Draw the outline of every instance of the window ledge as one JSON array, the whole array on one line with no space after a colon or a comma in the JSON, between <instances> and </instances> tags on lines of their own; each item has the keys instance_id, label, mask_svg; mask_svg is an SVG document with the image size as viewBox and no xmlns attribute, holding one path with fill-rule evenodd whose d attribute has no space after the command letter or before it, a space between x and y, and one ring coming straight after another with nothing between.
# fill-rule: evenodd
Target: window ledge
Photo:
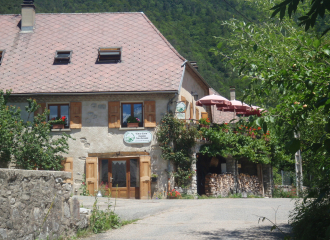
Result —
<instances>
[{"instance_id":1,"label":"window ledge","mask_svg":"<svg viewBox=\"0 0 330 240\"><path fill-rule=\"evenodd\" d=\"M51 132L71 132L71 129L51 129Z\"/></svg>"},{"instance_id":2,"label":"window ledge","mask_svg":"<svg viewBox=\"0 0 330 240\"><path fill-rule=\"evenodd\" d=\"M139 130L144 130L147 128L143 127L124 127L122 128L123 127L119 128L119 130L124 131Z\"/></svg>"}]
</instances>

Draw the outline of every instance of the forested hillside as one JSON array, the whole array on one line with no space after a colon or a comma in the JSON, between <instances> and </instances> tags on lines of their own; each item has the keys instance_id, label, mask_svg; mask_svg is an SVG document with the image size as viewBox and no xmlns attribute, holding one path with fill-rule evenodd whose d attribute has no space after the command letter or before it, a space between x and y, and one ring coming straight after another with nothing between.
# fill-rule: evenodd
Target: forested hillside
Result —
<instances>
[{"instance_id":1,"label":"forested hillside","mask_svg":"<svg viewBox=\"0 0 330 240\"><path fill-rule=\"evenodd\" d=\"M223 36L228 34L227 29L221 25L221 21L235 17L239 18L241 17L231 6L253 19L257 19L257 13L242 1L234 0L228 0L229 5L223 1L215 0L109 0L35 0L36 9L37 13L102 12L144 12L156 26L179 52L183 56L190 61L196 61L199 67L199 71L212 87L223 95L229 98L229 86L235 85L237 89L237 96L240 97L247 84L234 75L229 67L225 65L220 57L209 52L209 49L216 46L217 42L214 36ZM0 0L0 14L19 14L22 0Z\"/></svg>"}]
</instances>

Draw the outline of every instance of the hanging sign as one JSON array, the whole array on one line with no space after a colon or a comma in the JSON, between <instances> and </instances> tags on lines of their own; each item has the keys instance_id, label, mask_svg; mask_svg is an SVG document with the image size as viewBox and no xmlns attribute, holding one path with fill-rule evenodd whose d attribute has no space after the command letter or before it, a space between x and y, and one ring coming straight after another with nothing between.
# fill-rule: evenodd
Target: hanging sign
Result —
<instances>
[{"instance_id":1,"label":"hanging sign","mask_svg":"<svg viewBox=\"0 0 330 240\"><path fill-rule=\"evenodd\" d=\"M124 135L124 141L129 144L142 143L150 143L152 140L152 136L151 132L147 131L127 131Z\"/></svg>"},{"instance_id":2,"label":"hanging sign","mask_svg":"<svg viewBox=\"0 0 330 240\"><path fill-rule=\"evenodd\" d=\"M179 113L185 112L186 108L186 106L185 102L178 102L176 106L176 112L181 112Z\"/></svg>"}]
</instances>

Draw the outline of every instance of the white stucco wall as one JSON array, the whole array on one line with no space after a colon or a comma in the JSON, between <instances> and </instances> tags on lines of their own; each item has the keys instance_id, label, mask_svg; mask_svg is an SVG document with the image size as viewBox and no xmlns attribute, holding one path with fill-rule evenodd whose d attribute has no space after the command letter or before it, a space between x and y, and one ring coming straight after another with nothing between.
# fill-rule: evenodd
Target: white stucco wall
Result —
<instances>
[{"instance_id":1,"label":"white stucco wall","mask_svg":"<svg viewBox=\"0 0 330 240\"><path fill-rule=\"evenodd\" d=\"M186 115L187 119L191 118L192 119L196 119L196 107L198 108L199 112L199 119L201 116L201 112L205 112L209 111L205 108L200 106L196 106L196 102L193 97L191 93L197 93L198 95L198 99L202 98L204 96L208 95L208 89L194 73L186 68L186 70L184 74L183 79L181 90L179 94L179 99L181 99L181 96L185 97L186 99L189 103L187 106L187 111ZM193 104L193 116L190 116L190 105Z\"/></svg>"}]
</instances>

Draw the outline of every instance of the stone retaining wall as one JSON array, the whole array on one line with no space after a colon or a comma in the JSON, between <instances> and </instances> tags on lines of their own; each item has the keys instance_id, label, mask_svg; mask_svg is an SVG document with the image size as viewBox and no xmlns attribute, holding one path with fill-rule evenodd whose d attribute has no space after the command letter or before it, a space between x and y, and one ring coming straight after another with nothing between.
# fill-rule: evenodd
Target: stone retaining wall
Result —
<instances>
[{"instance_id":1,"label":"stone retaining wall","mask_svg":"<svg viewBox=\"0 0 330 240\"><path fill-rule=\"evenodd\" d=\"M79 201L75 198L71 198L72 190L72 185L63 181L70 178L72 173L64 172L23 170L9 169L0 169L0 239L6 240L19 239L25 240L40 239L57 239L66 236L73 235L78 228L87 228L88 220L85 215L80 215L80 206Z\"/></svg>"}]
</instances>

